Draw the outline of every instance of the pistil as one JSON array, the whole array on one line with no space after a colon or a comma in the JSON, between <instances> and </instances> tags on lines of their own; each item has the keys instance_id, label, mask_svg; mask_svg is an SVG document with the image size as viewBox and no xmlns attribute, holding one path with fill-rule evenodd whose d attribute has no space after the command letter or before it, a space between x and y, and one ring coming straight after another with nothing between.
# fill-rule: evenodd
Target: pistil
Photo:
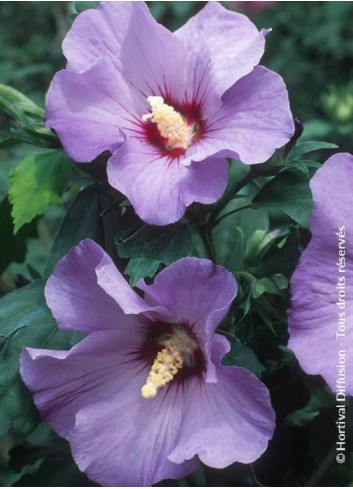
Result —
<instances>
[{"instance_id":1,"label":"pistil","mask_svg":"<svg viewBox=\"0 0 353 489\"><path fill-rule=\"evenodd\" d=\"M171 334L162 336L159 340L157 338L157 343L161 343L164 347L156 356L145 383L140 391L143 398L154 398L157 394L159 389L171 382L184 366L194 367L195 363L194 358L194 352L199 349L197 342L189 336L184 327L177 325L173 325Z\"/></svg>"},{"instance_id":2,"label":"pistil","mask_svg":"<svg viewBox=\"0 0 353 489\"><path fill-rule=\"evenodd\" d=\"M172 344L166 348L159 352L150 371L145 384L141 389L141 393L144 398L154 398L157 394L158 389L165 386L166 384L170 382L182 367L184 362L182 356L175 346Z\"/></svg>"},{"instance_id":3,"label":"pistil","mask_svg":"<svg viewBox=\"0 0 353 489\"><path fill-rule=\"evenodd\" d=\"M166 149L171 149L178 148L187 149L192 143L192 139L195 131L193 126L188 125L182 115L171 106L165 103L163 97L159 96L150 96L146 99L151 107L151 113L142 116L142 120L145 122L149 120L157 125L160 134L166 141Z\"/></svg>"}]
</instances>

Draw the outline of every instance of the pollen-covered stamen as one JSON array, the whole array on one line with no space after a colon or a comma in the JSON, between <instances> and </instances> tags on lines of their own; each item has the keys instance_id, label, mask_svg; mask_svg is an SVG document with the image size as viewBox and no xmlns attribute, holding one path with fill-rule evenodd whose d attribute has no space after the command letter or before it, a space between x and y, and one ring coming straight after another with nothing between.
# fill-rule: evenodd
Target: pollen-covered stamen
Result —
<instances>
[{"instance_id":1,"label":"pollen-covered stamen","mask_svg":"<svg viewBox=\"0 0 353 489\"><path fill-rule=\"evenodd\" d=\"M163 97L159 96L150 96L146 98L151 108L151 113L142 116L142 120L145 122L150 119L154 123L156 124L161 135L161 136L167 140L166 147L168 149L180 148L187 149L192 143L192 139L195 132L194 125L191 126L187 124L181 114L178 112L171 106L165 103Z\"/></svg>"},{"instance_id":2,"label":"pollen-covered stamen","mask_svg":"<svg viewBox=\"0 0 353 489\"><path fill-rule=\"evenodd\" d=\"M146 398L153 398L156 396L158 388L164 387L169 382L170 382L182 367L184 362L182 356L174 345L171 345L159 352L150 371L145 384L142 388L141 391L142 396Z\"/></svg>"},{"instance_id":3,"label":"pollen-covered stamen","mask_svg":"<svg viewBox=\"0 0 353 489\"><path fill-rule=\"evenodd\" d=\"M163 387L168 383L173 380L177 373L186 365L191 366L194 360L193 352L198 348L197 342L189 336L183 327L174 324L172 334L161 337L160 341L165 347L157 355L144 385L141 390L142 397L147 398L153 398L157 395L158 389Z\"/></svg>"}]
</instances>

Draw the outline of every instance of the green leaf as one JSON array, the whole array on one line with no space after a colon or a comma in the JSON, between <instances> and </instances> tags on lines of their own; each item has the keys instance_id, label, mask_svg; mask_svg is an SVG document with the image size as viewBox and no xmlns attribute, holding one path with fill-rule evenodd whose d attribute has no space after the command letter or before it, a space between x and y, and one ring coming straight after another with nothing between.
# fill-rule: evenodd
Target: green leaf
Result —
<instances>
[{"instance_id":1,"label":"green leaf","mask_svg":"<svg viewBox=\"0 0 353 489\"><path fill-rule=\"evenodd\" d=\"M24 226L16 236L13 231L13 224L11 214L11 209L12 209L7 196L0 202L0 230L1 242L0 265L0 275L5 270L10 263L15 262L20 263L25 260L27 247L26 246L26 237L36 237L36 231L35 226L31 225Z\"/></svg>"},{"instance_id":2,"label":"green leaf","mask_svg":"<svg viewBox=\"0 0 353 489\"><path fill-rule=\"evenodd\" d=\"M265 371L265 367L260 362L251 348L243 344L238 338L232 337L231 345L231 349L229 353L223 358L222 363L229 366L236 366L245 368L249 370L259 377Z\"/></svg>"},{"instance_id":3,"label":"green leaf","mask_svg":"<svg viewBox=\"0 0 353 489\"><path fill-rule=\"evenodd\" d=\"M245 248L245 239L242 230L235 225L229 222L226 224L224 220L212 229L212 240L215 251L217 263L218 264L223 266L233 273L244 268Z\"/></svg>"},{"instance_id":4,"label":"green leaf","mask_svg":"<svg viewBox=\"0 0 353 489\"><path fill-rule=\"evenodd\" d=\"M277 237L277 232L275 231L269 232L261 229L257 229L248 239L246 245L246 262L248 266L256 266L267 251L270 247L273 242Z\"/></svg>"},{"instance_id":5,"label":"green leaf","mask_svg":"<svg viewBox=\"0 0 353 489\"><path fill-rule=\"evenodd\" d=\"M125 258L131 258L125 271L130 277L130 284L135 285L138 280L145 277L153 277L161 264L168 265L182 257L187 256L192 254L192 241L188 230L183 224L177 224L163 227L143 225L140 229L126 239L122 239L117 236L117 245L119 256Z\"/></svg>"},{"instance_id":6,"label":"green leaf","mask_svg":"<svg viewBox=\"0 0 353 489\"><path fill-rule=\"evenodd\" d=\"M287 163L287 169L289 166L291 170L297 170L302 173L309 179L315 172L318 169L322 166L321 164L315 161L301 159L303 160L293 160Z\"/></svg>"},{"instance_id":7,"label":"green leaf","mask_svg":"<svg viewBox=\"0 0 353 489\"><path fill-rule=\"evenodd\" d=\"M277 294L277 295L281 294L281 290L287 288L288 284L288 279L284 275L280 274L276 274L271 277L266 277L258 279L251 283L252 294L254 299L258 298L265 293L273 294Z\"/></svg>"},{"instance_id":8,"label":"green leaf","mask_svg":"<svg viewBox=\"0 0 353 489\"><path fill-rule=\"evenodd\" d=\"M100 216L101 209L99 196L98 185L96 184L88 187L79 193L69 207L66 213L55 238L45 273L46 277L51 274L58 260L62 258L68 251L82 240L86 238L90 238L100 243L103 237Z\"/></svg>"},{"instance_id":9,"label":"green leaf","mask_svg":"<svg viewBox=\"0 0 353 489\"><path fill-rule=\"evenodd\" d=\"M212 230L212 241L216 253L217 263L225 267L229 270L234 273L244 268L244 264L247 245L251 236L258 230L267 231L269 224L268 211L261 209L248 209L238 210L247 202L243 197L232 201L227 205L220 215L220 217L225 216L216 224ZM226 216L227 212L231 214Z\"/></svg>"},{"instance_id":10,"label":"green leaf","mask_svg":"<svg viewBox=\"0 0 353 489\"><path fill-rule=\"evenodd\" d=\"M289 156L291 160L300 159L302 156L315 151L326 149L336 149L338 146L332 143L320 141L307 141L301 142L296 144L296 145L291 152Z\"/></svg>"},{"instance_id":11,"label":"green leaf","mask_svg":"<svg viewBox=\"0 0 353 489\"><path fill-rule=\"evenodd\" d=\"M305 161L299 161L295 160L290 163L290 168L297 171L302 173L308 180L309 178L309 170L307 166L304 162Z\"/></svg>"},{"instance_id":12,"label":"green leaf","mask_svg":"<svg viewBox=\"0 0 353 489\"><path fill-rule=\"evenodd\" d=\"M262 320L272 332L274 336L278 336L278 333L276 329L275 324L281 322L281 313L279 309L267 299L265 295L261 294L257 299L255 299L251 302L252 306L252 313L256 313Z\"/></svg>"},{"instance_id":13,"label":"green leaf","mask_svg":"<svg viewBox=\"0 0 353 489\"><path fill-rule=\"evenodd\" d=\"M141 278L149 277L153 277L158 270L161 263L160 261L152 259L149 257L137 257L135 258L131 258L124 272L126 274L130 277L130 283L133 287Z\"/></svg>"},{"instance_id":14,"label":"green leaf","mask_svg":"<svg viewBox=\"0 0 353 489\"><path fill-rule=\"evenodd\" d=\"M284 421L284 425L302 428L307 425L320 414L321 411L328 408L333 408L335 404L335 399L330 390L326 387L327 388L316 388L311 394L309 401L306 406L289 414Z\"/></svg>"},{"instance_id":15,"label":"green leaf","mask_svg":"<svg viewBox=\"0 0 353 489\"><path fill-rule=\"evenodd\" d=\"M9 467L18 475L13 486L34 487L42 486L47 487L85 487L96 486L96 484L89 480L86 475L79 470L72 457L69 445L67 441L52 435L39 444L36 439L36 443L25 442L12 448L10 454Z\"/></svg>"},{"instance_id":16,"label":"green leaf","mask_svg":"<svg viewBox=\"0 0 353 489\"><path fill-rule=\"evenodd\" d=\"M17 433L25 434L32 430L39 420L30 395L23 383L19 373L19 359L21 350L25 346L30 347L56 349L65 349L70 348L71 344L67 333L59 330L44 300L44 282L39 280L9 294L0 300L0 436L12 430Z\"/></svg>"},{"instance_id":17,"label":"green leaf","mask_svg":"<svg viewBox=\"0 0 353 489\"><path fill-rule=\"evenodd\" d=\"M49 205L61 203L61 195L67 185L68 180L71 175L73 167L71 162L67 156L61 151L57 150L52 150L47 152L28 156L16 167L10 172L10 184L9 197L10 201L13 206L12 212L15 228L15 233L26 223L32 222L33 218L43 213Z\"/></svg>"},{"instance_id":18,"label":"green leaf","mask_svg":"<svg viewBox=\"0 0 353 489\"><path fill-rule=\"evenodd\" d=\"M274 270L283 275L289 278L293 272L297 264L300 253L300 240L298 228L292 225L289 229L289 234L286 236L281 238L270 247L259 264L256 269L256 275L260 277L268 276L272 274Z\"/></svg>"},{"instance_id":19,"label":"green leaf","mask_svg":"<svg viewBox=\"0 0 353 489\"><path fill-rule=\"evenodd\" d=\"M279 174L264 185L255 197L253 201L253 206L277 209L284 212L303 227L307 228L309 219L312 209L312 197L307 177L301 172L294 170L287 170Z\"/></svg>"},{"instance_id":20,"label":"green leaf","mask_svg":"<svg viewBox=\"0 0 353 489\"><path fill-rule=\"evenodd\" d=\"M271 158L264 163L256 165L256 175L261 176L270 176L275 175L281 171L282 171L283 167L286 163L285 152L285 147L282 147L275 152Z\"/></svg>"},{"instance_id":21,"label":"green leaf","mask_svg":"<svg viewBox=\"0 0 353 489\"><path fill-rule=\"evenodd\" d=\"M121 208L119 207L121 196L108 185L97 183L87 187L79 193L69 207L56 235L45 273L46 277L51 274L58 260L66 254L83 239L89 238L95 241L105 249L116 262L117 256L114 238L115 233L118 228L122 227Z\"/></svg>"}]
</instances>

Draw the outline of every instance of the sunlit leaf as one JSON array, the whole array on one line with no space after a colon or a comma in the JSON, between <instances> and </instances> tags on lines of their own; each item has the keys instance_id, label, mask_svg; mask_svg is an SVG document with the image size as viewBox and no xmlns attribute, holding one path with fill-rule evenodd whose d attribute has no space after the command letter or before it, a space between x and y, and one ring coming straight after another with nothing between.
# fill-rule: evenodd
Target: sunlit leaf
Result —
<instances>
[{"instance_id":1,"label":"sunlit leaf","mask_svg":"<svg viewBox=\"0 0 353 489\"><path fill-rule=\"evenodd\" d=\"M15 233L26 223L32 222L33 218L43 213L49 205L61 203L61 195L67 185L68 180L72 172L73 166L70 160L62 151L56 150L52 150L47 152L28 156L16 167L11 171L9 197L13 207L12 212Z\"/></svg>"}]
</instances>

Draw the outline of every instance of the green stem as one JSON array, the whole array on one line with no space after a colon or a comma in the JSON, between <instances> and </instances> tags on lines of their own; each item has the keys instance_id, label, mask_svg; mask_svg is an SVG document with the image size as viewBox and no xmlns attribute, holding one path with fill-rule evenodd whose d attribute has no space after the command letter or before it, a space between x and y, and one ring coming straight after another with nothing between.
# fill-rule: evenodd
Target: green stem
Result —
<instances>
[{"instance_id":1,"label":"green stem","mask_svg":"<svg viewBox=\"0 0 353 489\"><path fill-rule=\"evenodd\" d=\"M252 166L249 173L238 182L234 187L231 192L225 194L214 208L209 218L209 223L214 224L216 217L227 204L232 200L233 200L237 193L244 187L254 179L257 175Z\"/></svg>"},{"instance_id":2,"label":"green stem","mask_svg":"<svg viewBox=\"0 0 353 489\"><path fill-rule=\"evenodd\" d=\"M239 191L240 190L253 180L257 175L257 173L255 172L253 167L251 167L249 172L236 184L233 190L233 195L236 195Z\"/></svg>"},{"instance_id":3,"label":"green stem","mask_svg":"<svg viewBox=\"0 0 353 489\"><path fill-rule=\"evenodd\" d=\"M211 241L209 231L207 227L204 227L201 233L204 243L210 259L215 263L216 263L216 255L214 250L213 245Z\"/></svg>"},{"instance_id":4,"label":"green stem","mask_svg":"<svg viewBox=\"0 0 353 489\"><path fill-rule=\"evenodd\" d=\"M246 209L250 209L252 206L251 204L248 204L243 206L228 212L213 221L213 226L216 226L220 221L229 216L235 213Z\"/></svg>"}]
</instances>

